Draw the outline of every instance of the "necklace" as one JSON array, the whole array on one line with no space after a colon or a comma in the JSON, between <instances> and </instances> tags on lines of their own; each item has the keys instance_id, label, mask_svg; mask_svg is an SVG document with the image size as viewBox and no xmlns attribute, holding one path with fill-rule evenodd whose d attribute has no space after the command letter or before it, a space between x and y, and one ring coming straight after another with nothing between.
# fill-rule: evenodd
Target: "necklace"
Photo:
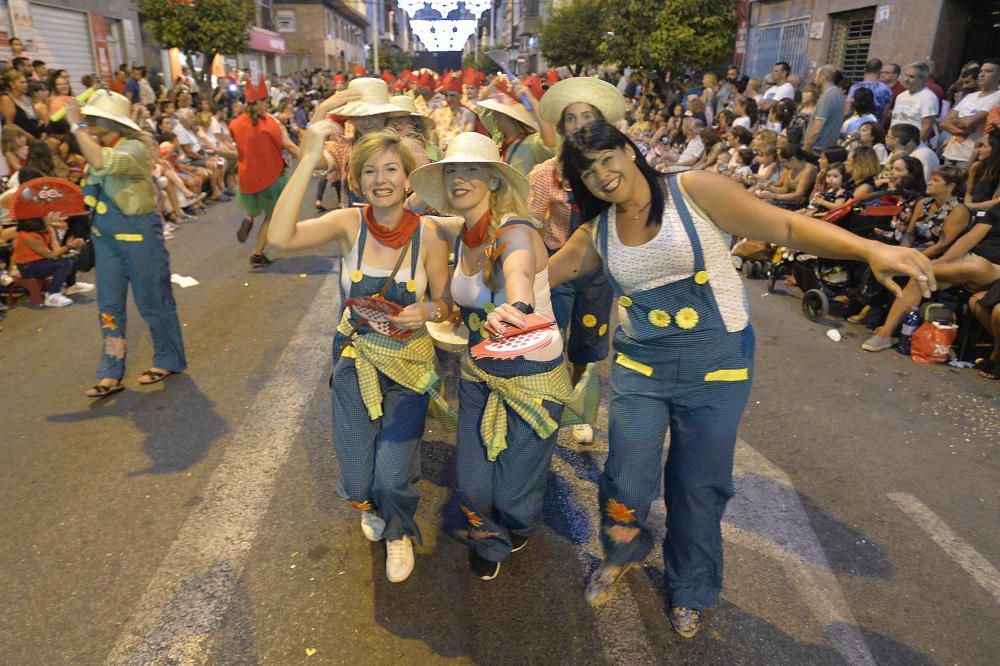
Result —
<instances>
[{"instance_id":1,"label":"necklace","mask_svg":"<svg viewBox=\"0 0 1000 666\"><path fill-rule=\"evenodd\" d=\"M627 221L632 222L637 221L644 210L645 210L651 205L652 201L651 199L637 209L636 214L630 217L626 217ZM621 206L617 205L617 213L622 213L624 212Z\"/></svg>"}]
</instances>

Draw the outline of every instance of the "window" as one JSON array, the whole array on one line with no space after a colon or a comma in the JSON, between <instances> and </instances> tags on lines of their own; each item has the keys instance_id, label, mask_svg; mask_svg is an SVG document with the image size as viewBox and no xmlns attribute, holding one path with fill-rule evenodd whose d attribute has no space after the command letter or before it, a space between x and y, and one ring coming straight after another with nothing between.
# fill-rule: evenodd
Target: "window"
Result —
<instances>
[{"instance_id":1,"label":"window","mask_svg":"<svg viewBox=\"0 0 1000 666\"><path fill-rule=\"evenodd\" d=\"M840 70L847 80L856 81L863 79L864 69L868 59L876 8L872 7L865 9L831 15L832 25L827 62Z\"/></svg>"},{"instance_id":2,"label":"window","mask_svg":"<svg viewBox=\"0 0 1000 666\"><path fill-rule=\"evenodd\" d=\"M808 19L804 19L780 23L751 27L747 52L748 59L745 70L746 76L763 78L771 72L775 63L783 61L789 63L792 73L801 75L805 71L808 34Z\"/></svg>"}]
</instances>

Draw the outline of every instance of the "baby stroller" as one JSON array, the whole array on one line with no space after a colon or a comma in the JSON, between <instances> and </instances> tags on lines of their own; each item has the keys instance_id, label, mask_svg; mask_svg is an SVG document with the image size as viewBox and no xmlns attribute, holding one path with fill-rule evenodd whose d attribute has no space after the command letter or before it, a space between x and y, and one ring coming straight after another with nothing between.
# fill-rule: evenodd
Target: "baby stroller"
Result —
<instances>
[{"instance_id":1,"label":"baby stroller","mask_svg":"<svg viewBox=\"0 0 1000 666\"><path fill-rule=\"evenodd\" d=\"M825 259L785 249L779 261L772 266L768 276L767 290L773 294L777 280L791 275L803 293L802 312L808 320L817 321L831 314L838 317L850 316L879 296L881 287L864 262ZM881 191L851 200L827 213L822 219L863 237L888 242L892 237L892 220L901 212L908 201L915 197L917 193L901 191Z\"/></svg>"}]
</instances>

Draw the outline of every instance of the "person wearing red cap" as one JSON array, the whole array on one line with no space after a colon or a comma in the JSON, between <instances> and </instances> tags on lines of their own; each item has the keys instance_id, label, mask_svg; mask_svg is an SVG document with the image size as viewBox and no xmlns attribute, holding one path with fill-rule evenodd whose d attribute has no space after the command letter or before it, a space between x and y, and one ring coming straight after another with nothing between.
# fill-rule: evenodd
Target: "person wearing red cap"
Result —
<instances>
[{"instance_id":1,"label":"person wearing red cap","mask_svg":"<svg viewBox=\"0 0 1000 666\"><path fill-rule=\"evenodd\" d=\"M452 138L463 132L471 132L475 130L476 117L474 113L462 104L463 92L461 79L456 73L447 77L445 82L441 89L445 96L446 106L435 110L430 115L435 124L437 134L438 146L445 151Z\"/></svg>"},{"instance_id":2,"label":"person wearing red cap","mask_svg":"<svg viewBox=\"0 0 1000 666\"><path fill-rule=\"evenodd\" d=\"M439 92L435 92L439 86L434 74L428 70L423 70L416 79L413 92L414 102L418 113L429 116L432 111L445 106L445 97Z\"/></svg>"},{"instance_id":3,"label":"person wearing red cap","mask_svg":"<svg viewBox=\"0 0 1000 666\"><path fill-rule=\"evenodd\" d=\"M251 267L262 267L271 263L264 253L267 242L267 230L274 207L287 180L284 170L283 149L288 150L294 157L298 157L299 149L290 139L279 122L267 113L268 94L262 78L256 86L247 85L246 93L248 105L245 112L230 122L230 132L236 144L239 181L237 203L247 212L237 232L237 238L241 243L245 242L252 228L255 216L262 215L264 220L258 231L257 242L253 253L250 257Z\"/></svg>"}]
</instances>

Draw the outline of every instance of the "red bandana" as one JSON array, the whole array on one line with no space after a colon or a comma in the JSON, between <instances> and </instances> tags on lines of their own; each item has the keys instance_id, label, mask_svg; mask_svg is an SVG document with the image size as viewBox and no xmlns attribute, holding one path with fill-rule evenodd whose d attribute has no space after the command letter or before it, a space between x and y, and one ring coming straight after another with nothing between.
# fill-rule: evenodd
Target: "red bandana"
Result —
<instances>
[{"instance_id":1,"label":"red bandana","mask_svg":"<svg viewBox=\"0 0 1000 666\"><path fill-rule=\"evenodd\" d=\"M366 205L364 209L364 220L369 232L382 244L395 249L399 249L410 240L420 220L419 216L412 211L404 208L402 217L395 227L390 228L380 225L374 218L371 205Z\"/></svg>"},{"instance_id":2,"label":"red bandana","mask_svg":"<svg viewBox=\"0 0 1000 666\"><path fill-rule=\"evenodd\" d=\"M488 210L476 223L471 229L464 227L462 234L463 243L470 248L477 247L486 241L488 233L490 220L492 216L490 211Z\"/></svg>"},{"instance_id":3,"label":"red bandana","mask_svg":"<svg viewBox=\"0 0 1000 666\"><path fill-rule=\"evenodd\" d=\"M523 132L508 141L502 141L502 145L500 150L501 160L506 162L507 158L507 152L512 145L520 140L524 139L526 136Z\"/></svg>"}]
</instances>

